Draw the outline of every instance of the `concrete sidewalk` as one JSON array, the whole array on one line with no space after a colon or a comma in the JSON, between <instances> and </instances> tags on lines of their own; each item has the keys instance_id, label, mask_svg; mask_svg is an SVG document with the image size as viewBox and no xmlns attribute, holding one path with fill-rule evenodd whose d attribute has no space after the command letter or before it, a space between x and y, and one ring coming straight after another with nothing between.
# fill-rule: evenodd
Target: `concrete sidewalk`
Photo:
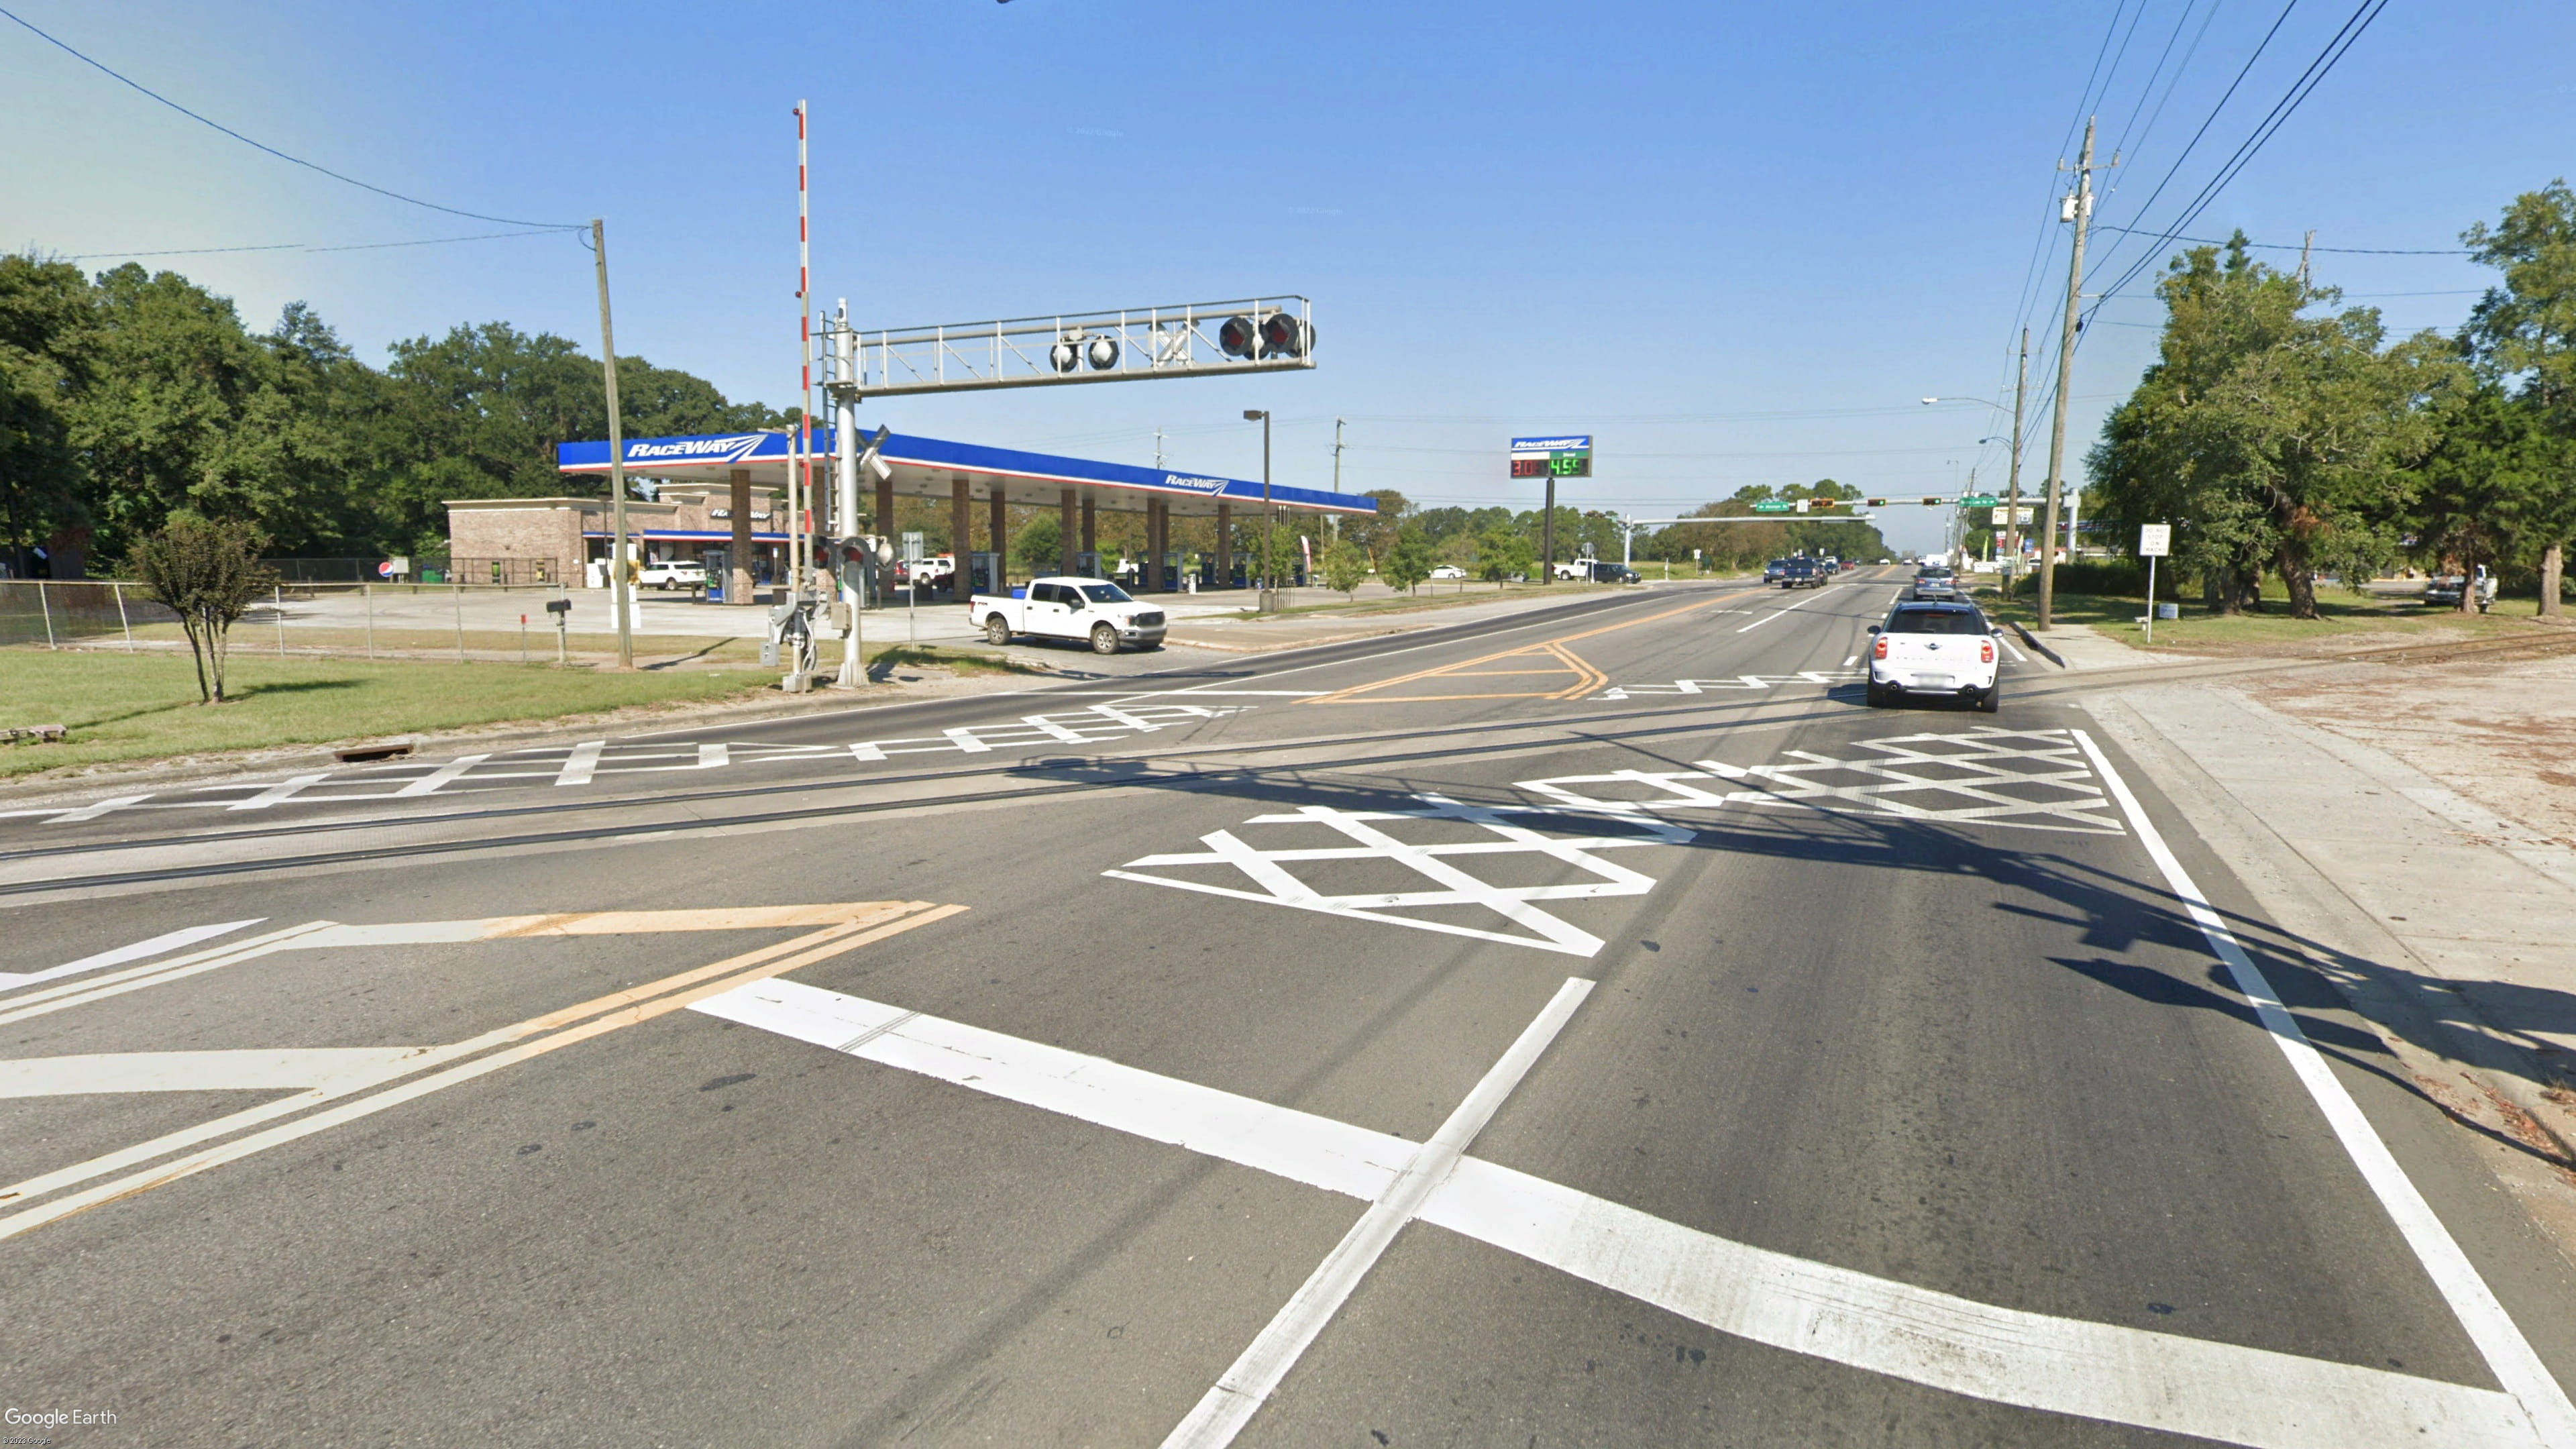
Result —
<instances>
[{"instance_id":1,"label":"concrete sidewalk","mask_svg":"<svg viewBox=\"0 0 2576 1449\"><path fill-rule=\"evenodd\" d=\"M2501 1182L2537 1214L2576 1258L2576 925L2576 848L2524 821L2509 818L2387 748L2302 720L2264 700L2262 683L2142 683L2089 696L2084 707L2145 768L2206 844L2228 862L2280 935L2265 946L2305 960L2332 981L2404 1065L2416 1086L2495 1144L2489 1158ZM2051 633L2072 669L2113 669L2147 657L2084 629ZM2373 681L2385 712L2398 715L2438 697L2447 683L2424 673L2382 669Z\"/></svg>"}]
</instances>

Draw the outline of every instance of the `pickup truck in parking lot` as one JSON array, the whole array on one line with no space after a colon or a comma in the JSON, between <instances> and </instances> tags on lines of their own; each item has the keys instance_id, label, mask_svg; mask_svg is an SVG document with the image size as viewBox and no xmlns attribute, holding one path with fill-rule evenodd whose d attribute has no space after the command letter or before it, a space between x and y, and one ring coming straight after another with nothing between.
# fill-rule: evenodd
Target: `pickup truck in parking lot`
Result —
<instances>
[{"instance_id":1,"label":"pickup truck in parking lot","mask_svg":"<svg viewBox=\"0 0 2576 1449\"><path fill-rule=\"evenodd\" d=\"M1108 655L1128 646L1146 650L1160 648L1167 629L1164 610L1135 600L1116 584L1095 579L1060 576L1033 580L1018 598L975 594L969 604L970 619L994 645L1006 645L1016 636L1087 642L1096 653Z\"/></svg>"},{"instance_id":2,"label":"pickup truck in parking lot","mask_svg":"<svg viewBox=\"0 0 2576 1449\"><path fill-rule=\"evenodd\" d=\"M2000 703L1999 662L1996 631L1974 604L1957 601L1902 600L1895 605L1882 625L1873 625L1866 698L1871 707L1884 707L1914 695L1970 700L1981 712L1997 713Z\"/></svg>"}]
</instances>

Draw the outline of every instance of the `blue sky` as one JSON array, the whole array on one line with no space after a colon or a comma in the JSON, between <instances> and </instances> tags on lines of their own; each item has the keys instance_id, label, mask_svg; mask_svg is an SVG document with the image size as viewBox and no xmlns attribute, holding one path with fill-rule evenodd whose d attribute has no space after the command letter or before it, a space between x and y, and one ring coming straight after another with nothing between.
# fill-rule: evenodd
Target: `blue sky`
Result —
<instances>
[{"instance_id":1,"label":"blue sky","mask_svg":"<svg viewBox=\"0 0 2576 1449\"><path fill-rule=\"evenodd\" d=\"M2044 4L1203 5L1170 0L826 4L218 5L6 0L10 9L149 86L275 147L392 189L497 217L609 222L620 350L704 374L732 395L790 401L795 377L793 102L812 101L815 291L873 327L1298 291L1315 299L1319 366L1311 373L915 399L870 412L906 431L1150 463L1158 426L1176 464L1257 474L1259 438L1240 410L1273 408L1281 482L1328 485L1334 417L1348 418L1344 487L1390 486L1432 503L1531 502L1503 473L1511 433L1591 430L1601 475L1566 500L1662 517L1752 484L1834 477L1889 493L2003 482L2002 425L1977 405L1920 407L1922 395L2009 397L2013 329L2028 307L2045 342L2064 283L2055 171L2089 95L2122 159L2098 216L2125 226L2279 15L2280 1L2090 0ZM2576 6L2395 3L2190 231L2327 247L2442 248L2519 192L2576 170ZM72 255L293 243L340 247L507 229L401 205L285 165L161 108L0 20L0 112L14 141L0 157L0 244ZM568 238L351 251L274 251L154 258L234 297L255 326L303 298L371 360L392 340L496 318L597 344L589 255ZM2145 220L2166 225L2353 12L2350 0L2301 0ZM2455 326L2489 276L2460 257L2319 255L2316 269L2404 329ZM2069 466L2152 352L2154 303L2114 298L2076 356ZM1914 517L1887 529L1902 547L1937 543L1937 524ZM2113 279L2141 244L2101 232ZM2034 423L2028 478L2044 467L2046 425Z\"/></svg>"}]
</instances>

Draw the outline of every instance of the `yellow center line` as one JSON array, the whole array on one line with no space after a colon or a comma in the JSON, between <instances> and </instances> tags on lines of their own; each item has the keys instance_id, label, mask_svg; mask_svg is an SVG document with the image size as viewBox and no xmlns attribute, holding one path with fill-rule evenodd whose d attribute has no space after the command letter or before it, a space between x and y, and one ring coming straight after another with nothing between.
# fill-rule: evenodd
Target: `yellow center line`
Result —
<instances>
[{"instance_id":1,"label":"yellow center line","mask_svg":"<svg viewBox=\"0 0 2576 1449\"><path fill-rule=\"evenodd\" d=\"M103 1204L146 1191L608 1032L658 1017L735 987L797 969L965 911L968 907L911 901L832 907L838 922L805 935L571 1006L420 1054L377 1078L294 1095L0 1190L0 1202L25 1199L161 1156L182 1147L343 1097L509 1042L504 1049L377 1093L1 1218L1 1240Z\"/></svg>"},{"instance_id":2,"label":"yellow center line","mask_svg":"<svg viewBox=\"0 0 2576 1449\"><path fill-rule=\"evenodd\" d=\"M1762 590L1746 590L1631 619L1455 663L1358 685L1299 701L1305 705L1350 703L1380 690L1422 680L1471 674L1475 667L1538 653L1550 654L1565 663L1581 682L1569 689L1525 694L1483 694L1415 696L1378 696L1370 701L1380 703L1521 697L1573 700L1607 684L1607 676L1562 646L1754 596Z\"/></svg>"}]
</instances>

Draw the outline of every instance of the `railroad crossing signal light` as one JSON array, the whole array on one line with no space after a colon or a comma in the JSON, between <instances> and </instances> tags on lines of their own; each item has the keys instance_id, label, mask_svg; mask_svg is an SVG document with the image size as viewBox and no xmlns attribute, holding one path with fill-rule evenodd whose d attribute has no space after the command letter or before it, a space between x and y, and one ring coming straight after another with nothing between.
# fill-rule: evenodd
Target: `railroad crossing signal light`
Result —
<instances>
[{"instance_id":1,"label":"railroad crossing signal light","mask_svg":"<svg viewBox=\"0 0 2576 1449\"><path fill-rule=\"evenodd\" d=\"M1311 325L1287 312L1264 313L1257 319L1241 315L1230 318L1219 327L1218 340L1221 351L1228 356L1247 359L1256 357L1302 357L1313 348L1314 334Z\"/></svg>"},{"instance_id":2,"label":"railroad crossing signal light","mask_svg":"<svg viewBox=\"0 0 2576 1449\"><path fill-rule=\"evenodd\" d=\"M1264 318L1260 328L1263 356L1301 357L1311 350L1313 335L1312 325L1286 312L1275 312Z\"/></svg>"},{"instance_id":3,"label":"railroad crossing signal light","mask_svg":"<svg viewBox=\"0 0 2576 1449\"><path fill-rule=\"evenodd\" d=\"M1085 361L1095 371L1113 371L1118 361L1120 349L1116 338L1105 334L1090 336L1087 341L1082 329L1074 329L1058 338L1049 350L1049 363L1058 374L1072 373Z\"/></svg>"}]
</instances>

